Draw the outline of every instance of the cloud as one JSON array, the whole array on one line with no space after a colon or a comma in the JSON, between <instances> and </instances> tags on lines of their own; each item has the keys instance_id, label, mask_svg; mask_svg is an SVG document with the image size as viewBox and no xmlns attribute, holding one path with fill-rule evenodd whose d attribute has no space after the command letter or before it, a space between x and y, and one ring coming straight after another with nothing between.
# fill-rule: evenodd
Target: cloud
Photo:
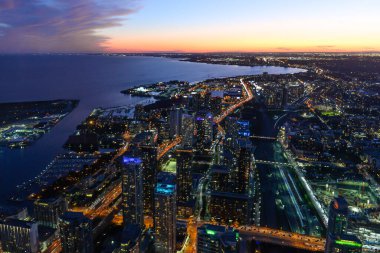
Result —
<instances>
[{"instance_id":1,"label":"cloud","mask_svg":"<svg viewBox=\"0 0 380 253\"><path fill-rule=\"evenodd\" d=\"M277 47L274 49L282 51L288 51L293 50L291 48L283 47Z\"/></svg>"},{"instance_id":2,"label":"cloud","mask_svg":"<svg viewBox=\"0 0 380 253\"><path fill-rule=\"evenodd\" d=\"M337 46L333 45L318 45L315 47L320 48L334 48Z\"/></svg>"},{"instance_id":3,"label":"cloud","mask_svg":"<svg viewBox=\"0 0 380 253\"><path fill-rule=\"evenodd\" d=\"M109 38L100 34L101 30L121 25L124 20L138 9L134 0L108 0L104 1L96 0L0 0L0 52L93 52L105 50L104 44Z\"/></svg>"}]
</instances>

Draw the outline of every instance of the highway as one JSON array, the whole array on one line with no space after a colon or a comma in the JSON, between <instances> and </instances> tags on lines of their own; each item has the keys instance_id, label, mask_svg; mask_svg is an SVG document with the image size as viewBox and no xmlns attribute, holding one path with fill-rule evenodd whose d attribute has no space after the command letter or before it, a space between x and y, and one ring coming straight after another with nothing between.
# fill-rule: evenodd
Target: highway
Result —
<instances>
[{"instance_id":1,"label":"highway","mask_svg":"<svg viewBox=\"0 0 380 253\"><path fill-rule=\"evenodd\" d=\"M265 242L278 245L286 246L300 249L305 250L317 252L323 252L325 247L325 239L323 238L304 235L266 227L246 226L242 226L237 228L241 237L246 238L250 238L258 241Z\"/></svg>"},{"instance_id":2,"label":"highway","mask_svg":"<svg viewBox=\"0 0 380 253\"><path fill-rule=\"evenodd\" d=\"M251 89L250 89L248 84L242 79L240 79L241 85L243 86L244 90L243 95L243 99L241 100L237 103L229 107L224 111L223 110L222 114L214 118L214 122L217 124L218 124L225 119L228 115L232 113L238 108L247 102L253 99L253 97L254 97Z\"/></svg>"},{"instance_id":3,"label":"highway","mask_svg":"<svg viewBox=\"0 0 380 253\"><path fill-rule=\"evenodd\" d=\"M42 253L58 253L62 252L61 242L60 239L55 239L49 246L46 250L42 251Z\"/></svg>"},{"instance_id":4,"label":"highway","mask_svg":"<svg viewBox=\"0 0 380 253\"><path fill-rule=\"evenodd\" d=\"M306 209L298 203L303 203L302 195L298 190L296 184L289 172L281 167L295 166L294 164L283 161L281 150L277 148L275 144L270 142L265 142L265 140L276 140L272 122L264 109L265 119L261 127L265 130L263 135L255 135L260 142L259 147L259 154L257 162L261 167L261 180L264 185L263 199L265 201L261 219L266 226L290 230L289 224L294 223L293 231L304 232L304 220L312 215ZM265 227L245 226L237 228L242 237L246 237L260 241L278 245L282 245L310 251L321 252L324 250L325 240L321 238ZM200 179L196 194L196 209L194 217L188 219L188 237L186 245L181 252L196 252L196 246L197 228L206 222L201 219L202 215L205 211L204 196L209 175L209 171ZM219 116L214 118L214 121L218 126L219 133L217 138L222 138L224 134L224 129L218 124L239 107L253 98L253 95L250 89L244 81L240 80L245 90L243 99L236 104L228 108ZM294 214L291 216L284 216L278 215L275 201L276 195L276 191L281 191L280 197L287 206L287 211ZM220 139L218 139L213 144L211 149L214 153Z\"/></svg>"},{"instance_id":5,"label":"highway","mask_svg":"<svg viewBox=\"0 0 380 253\"><path fill-rule=\"evenodd\" d=\"M75 207L69 210L72 211L79 212L83 212L84 215L93 220L94 219L98 217L105 217L109 215L114 209L114 204L116 199L120 197L122 190L121 182L117 182L115 186L110 189L101 199L99 203L95 209L89 208Z\"/></svg>"},{"instance_id":6,"label":"highway","mask_svg":"<svg viewBox=\"0 0 380 253\"><path fill-rule=\"evenodd\" d=\"M102 197L101 204L94 210L90 209L85 212L84 214L91 219L93 219L97 217L105 217L109 215L114 209L112 206L117 198L120 197L122 190L122 182L118 182L112 189L107 192L103 198Z\"/></svg>"},{"instance_id":7,"label":"highway","mask_svg":"<svg viewBox=\"0 0 380 253\"><path fill-rule=\"evenodd\" d=\"M167 143L161 146L158 151L157 160L159 160L169 151L176 146L181 143L182 139L181 137L176 137L174 140L169 143Z\"/></svg>"}]
</instances>

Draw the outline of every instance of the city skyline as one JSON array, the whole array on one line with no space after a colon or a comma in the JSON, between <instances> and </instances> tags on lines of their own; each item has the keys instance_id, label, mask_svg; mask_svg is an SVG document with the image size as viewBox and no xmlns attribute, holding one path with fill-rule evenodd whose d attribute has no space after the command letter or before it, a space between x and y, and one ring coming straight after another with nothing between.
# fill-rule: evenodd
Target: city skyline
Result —
<instances>
[{"instance_id":1,"label":"city skyline","mask_svg":"<svg viewBox=\"0 0 380 253\"><path fill-rule=\"evenodd\" d=\"M380 37L379 0L154 0L0 0L0 252L21 253L247 253L379 253L380 249Z\"/></svg>"},{"instance_id":2,"label":"city skyline","mask_svg":"<svg viewBox=\"0 0 380 253\"><path fill-rule=\"evenodd\" d=\"M0 3L0 52L5 53L95 52L215 52L379 52L380 33L372 28L380 25L376 12L380 5L377 1L371 0L360 1L305 1L301 0L281 1L276 0L264 1L254 1L242 0L238 3L231 1L174 1L170 0L156 1L151 0L135 1L99 1L95 0L77 1L47 0L33 1L6 0Z\"/></svg>"}]
</instances>

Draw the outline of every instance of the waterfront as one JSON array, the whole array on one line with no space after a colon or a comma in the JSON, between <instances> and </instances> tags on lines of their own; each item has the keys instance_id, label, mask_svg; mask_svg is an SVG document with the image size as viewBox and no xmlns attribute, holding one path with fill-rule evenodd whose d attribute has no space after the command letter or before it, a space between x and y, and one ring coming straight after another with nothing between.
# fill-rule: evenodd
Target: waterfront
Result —
<instances>
[{"instance_id":1,"label":"waterfront","mask_svg":"<svg viewBox=\"0 0 380 253\"><path fill-rule=\"evenodd\" d=\"M127 96L120 93L121 90L137 85L161 81L182 80L192 82L217 77L260 74L264 72L271 74L294 73L300 71L296 69L275 67L244 67L191 63L164 58L80 55L75 56L63 55L47 55L19 56L0 56L0 64L2 68L0 102L8 102L55 99L80 99L79 106L48 133L36 142L33 146L18 150L12 150L4 149L0 150L0 201L4 201L5 197L13 190L16 185L35 176L62 150L62 146L68 136L73 133L77 124L85 118L94 108L134 104L146 99Z\"/></svg>"}]
</instances>

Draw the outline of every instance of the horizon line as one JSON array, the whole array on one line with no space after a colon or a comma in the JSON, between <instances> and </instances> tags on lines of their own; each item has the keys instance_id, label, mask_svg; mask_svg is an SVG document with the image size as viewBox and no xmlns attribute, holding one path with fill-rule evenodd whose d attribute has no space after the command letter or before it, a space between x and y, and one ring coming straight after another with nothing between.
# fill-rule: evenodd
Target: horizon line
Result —
<instances>
[{"instance_id":1,"label":"horizon line","mask_svg":"<svg viewBox=\"0 0 380 253\"><path fill-rule=\"evenodd\" d=\"M102 51L96 52L0 52L0 55L37 55L60 54L118 54L129 54L133 55L142 54L324 54L328 53L333 54L373 54L380 53L380 49L379 51L373 51L207 51L203 52L189 51L133 51L129 52L125 51L125 52L121 51L117 52L105 52L107 51L101 52Z\"/></svg>"}]
</instances>

